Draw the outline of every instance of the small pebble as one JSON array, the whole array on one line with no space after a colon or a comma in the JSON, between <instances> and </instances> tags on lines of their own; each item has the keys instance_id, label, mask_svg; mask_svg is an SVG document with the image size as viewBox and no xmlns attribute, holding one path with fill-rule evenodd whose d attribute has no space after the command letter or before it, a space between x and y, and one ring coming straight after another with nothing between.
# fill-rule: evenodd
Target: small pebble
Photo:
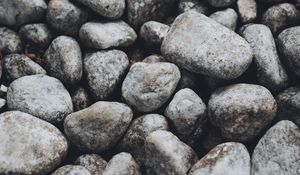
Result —
<instances>
[{"instance_id":1,"label":"small pebble","mask_svg":"<svg viewBox=\"0 0 300 175\"><path fill-rule=\"evenodd\" d=\"M23 45L20 36L14 31L5 27L0 27L0 53L1 53L5 56L6 54L17 53L18 53L22 52L23 48Z\"/></svg>"},{"instance_id":2,"label":"small pebble","mask_svg":"<svg viewBox=\"0 0 300 175\"><path fill-rule=\"evenodd\" d=\"M71 95L74 108L74 111L78 111L86 108L91 104L91 98L87 91L82 87L77 88L75 91L74 91L72 95Z\"/></svg>"},{"instance_id":3,"label":"small pebble","mask_svg":"<svg viewBox=\"0 0 300 175\"><path fill-rule=\"evenodd\" d=\"M140 36L144 42L145 45L151 47L151 46L156 47L160 47L164 38L167 34L169 30L170 27L167 25L154 21L150 21L145 23L141 26L140 32Z\"/></svg>"},{"instance_id":4,"label":"small pebble","mask_svg":"<svg viewBox=\"0 0 300 175\"><path fill-rule=\"evenodd\" d=\"M237 23L238 15L235 11L234 9L230 8L220 11L218 11L210 15L209 17L217 22L230 29L234 31L236 31L235 30Z\"/></svg>"},{"instance_id":5,"label":"small pebble","mask_svg":"<svg viewBox=\"0 0 300 175\"><path fill-rule=\"evenodd\" d=\"M107 164L107 162L100 156L96 154L84 154L86 155L82 155L77 158L74 163L76 165L80 165L84 167L89 171L91 175L102 175L105 168Z\"/></svg>"},{"instance_id":6,"label":"small pebble","mask_svg":"<svg viewBox=\"0 0 300 175\"><path fill-rule=\"evenodd\" d=\"M242 23L249 23L255 20L257 16L257 4L255 0L237 0L237 6L238 12L240 16Z\"/></svg>"}]
</instances>

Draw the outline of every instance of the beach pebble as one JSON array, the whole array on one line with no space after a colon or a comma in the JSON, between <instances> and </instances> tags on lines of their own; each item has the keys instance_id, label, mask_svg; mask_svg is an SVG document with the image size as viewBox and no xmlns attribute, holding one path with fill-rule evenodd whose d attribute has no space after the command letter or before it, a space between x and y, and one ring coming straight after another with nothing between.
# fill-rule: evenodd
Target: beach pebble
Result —
<instances>
[{"instance_id":1,"label":"beach pebble","mask_svg":"<svg viewBox=\"0 0 300 175\"><path fill-rule=\"evenodd\" d=\"M92 100L90 96L86 90L82 87L80 87L76 89L72 94L73 95L71 95L74 108L74 111L82 110L82 109L86 108L90 105Z\"/></svg>"},{"instance_id":2,"label":"beach pebble","mask_svg":"<svg viewBox=\"0 0 300 175\"><path fill-rule=\"evenodd\" d=\"M140 36L144 42L145 45L149 47L153 46L154 47L160 47L162 42L168 31L170 27L167 25L154 21L150 21L145 23L141 26L140 32Z\"/></svg>"},{"instance_id":3,"label":"beach pebble","mask_svg":"<svg viewBox=\"0 0 300 175\"><path fill-rule=\"evenodd\" d=\"M212 19L226 27L234 31L235 31L236 25L237 25L238 15L234 9L230 8L224 10L215 12L209 16Z\"/></svg>"},{"instance_id":4,"label":"beach pebble","mask_svg":"<svg viewBox=\"0 0 300 175\"><path fill-rule=\"evenodd\" d=\"M255 0L237 0L237 8L240 18L243 24L244 23L249 23L255 20L257 16L257 4Z\"/></svg>"},{"instance_id":5,"label":"beach pebble","mask_svg":"<svg viewBox=\"0 0 300 175\"><path fill-rule=\"evenodd\" d=\"M105 168L107 164L107 162L100 156L96 154L85 154L80 156L75 160L74 164L76 165L80 165L84 167L89 171L91 175L102 175Z\"/></svg>"}]
</instances>

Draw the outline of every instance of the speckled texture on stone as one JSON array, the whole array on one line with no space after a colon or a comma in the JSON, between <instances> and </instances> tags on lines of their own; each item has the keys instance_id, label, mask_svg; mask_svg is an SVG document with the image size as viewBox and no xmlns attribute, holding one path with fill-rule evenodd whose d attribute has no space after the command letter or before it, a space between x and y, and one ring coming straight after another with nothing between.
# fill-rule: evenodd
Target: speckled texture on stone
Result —
<instances>
[{"instance_id":1,"label":"speckled texture on stone","mask_svg":"<svg viewBox=\"0 0 300 175\"><path fill-rule=\"evenodd\" d=\"M37 74L39 75L35 75L25 76L20 78L12 82L8 88L7 95L7 102L9 110L19 110L33 115L54 124L60 123L65 117L73 111L73 107L71 98L68 92L60 81L52 77L45 75Z\"/></svg>"},{"instance_id":2,"label":"speckled texture on stone","mask_svg":"<svg viewBox=\"0 0 300 175\"><path fill-rule=\"evenodd\" d=\"M176 65L169 63L162 62L158 63L144 63L140 62L132 65L122 85L122 95L126 102L131 105L139 111L144 112L150 112L155 110L162 106L170 97L174 91L180 79L180 72Z\"/></svg>"},{"instance_id":3,"label":"speckled texture on stone","mask_svg":"<svg viewBox=\"0 0 300 175\"><path fill-rule=\"evenodd\" d=\"M160 47L163 40L169 30L170 27L169 26L159 22L154 21L150 21L143 24L140 29L140 36L144 42L145 45L150 47L152 46L156 47Z\"/></svg>"},{"instance_id":4,"label":"speckled texture on stone","mask_svg":"<svg viewBox=\"0 0 300 175\"><path fill-rule=\"evenodd\" d=\"M137 35L133 29L127 24L123 21L121 20L117 20L119 21L103 22L90 22L86 23L81 27L79 35L80 39L85 46L97 49L106 49L116 47L124 47L132 45L135 41L137 37Z\"/></svg>"},{"instance_id":5,"label":"speckled texture on stone","mask_svg":"<svg viewBox=\"0 0 300 175\"><path fill-rule=\"evenodd\" d=\"M264 175L268 174L285 175L295 175L299 174L300 170L300 130L295 124L290 121L285 120L279 122L267 131L265 135L261 138L254 150L252 157L252 162L251 175Z\"/></svg>"},{"instance_id":6,"label":"speckled texture on stone","mask_svg":"<svg viewBox=\"0 0 300 175\"><path fill-rule=\"evenodd\" d=\"M211 6L220 8L221 7L227 7L234 3L236 0L207 0L207 1Z\"/></svg>"},{"instance_id":7,"label":"speckled texture on stone","mask_svg":"<svg viewBox=\"0 0 300 175\"><path fill-rule=\"evenodd\" d=\"M26 175L33 174L46 174L54 168L59 165L67 153L68 145L67 141L61 132L57 128L50 124L31 115L17 111L11 111L0 114L0 163L0 174L8 175L9 174L22 174Z\"/></svg>"},{"instance_id":8,"label":"speckled texture on stone","mask_svg":"<svg viewBox=\"0 0 300 175\"><path fill-rule=\"evenodd\" d=\"M120 82L126 70L129 65L129 61L127 56L125 52L118 50L110 50L106 51L100 51L87 55L84 60L84 71L86 79L90 89L93 94L95 99L101 100L107 97L112 94L116 87Z\"/></svg>"},{"instance_id":9,"label":"speckled texture on stone","mask_svg":"<svg viewBox=\"0 0 300 175\"><path fill-rule=\"evenodd\" d=\"M250 45L241 37L229 29L202 14L191 11L178 16L172 25L170 30L162 44L161 51L164 57L168 60L175 63L181 67L193 72L199 73L217 78L226 79L233 79L239 77L249 66L252 61L253 54Z\"/></svg>"},{"instance_id":10,"label":"speckled texture on stone","mask_svg":"<svg viewBox=\"0 0 300 175\"><path fill-rule=\"evenodd\" d=\"M244 23L249 23L255 20L257 16L257 5L255 0L237 0L237 6L238 12L240 16L241 21Z\"/></svg>"},{"instance_id":11,"label":"speckled texture on stone","mask_svg":"<svg viewBox=\"0 0 300 175\"><path fill-rule=\"evenodd\" d=\"M213 125L220 129L223 137L229 140L240 141L242 142L249 141L254 138L265 128L271 123L276 114L277 107L276 102L269 90L264 87L259 85L249 84L243 84L242 83L228 86L219 89L212 94L209 100L208 105L208 115Z\"/></svg>"},{"instance_id":12,"label":"speckled texture on stone","mask_svg":"<svg viewBox=\"0 0 300 175\"><path fill-rule=\"evenodd\" d=\"M50 175L91 175L87 169L82 166L78 165L66 165L64 166L63 166L58 169L53 173Z\"/></svg>"},{"instance_id":13,"label":"speckled texture on stone","mask_svg":"<svg viewBox=\"0 0 300 175\"><path fill-rule=\"evenodd\" d=\"M84 167L89 171L91 175L102 175L105 168L107 164L107 162L100 156L96 154L85 154L80 156L75 160L74 164L83 166Z\"/></svg>"},{"instance_id":14,"label":"speckled texture on stone","mask_svg":"<svg viewBox=\"0 0 300 175\"><path fill-rule=\"evenodd\" d=\"M235 31L236 25L237 25L238 15L235 11L234 9L230 8L220 11L218 11L210 15L209 17L217 22L230 29L234 31Z\"/></svg>"},{"instance_id":15,"label":"speckled texture on stone","mask_svg":"<svg viewBox=\"0 0 300 175\"><path fill-rule=\"evenodd\" d=\"M78 87L72 94L72 100L74 108L74 112L75 111L81 110L88 107L91 103L91 101L92 101L90 96L86 90L82 87Z\"/></svg>"},{"instance_id":16,"label":"speckled texture on stone","mask_svg":"<svg viewBox=\"0 0 300 175\"><path fill-rule=\"evenodd\" d=\"M243 144L235 142L229 142L218 145L214 148L196 163L191 169L188 175L219 175L223 174L234 175L250 175L250 156L248 152L246 147Z\"/></svg>"},{"instance_id":17,"label":"speckled texture on stone","mask_svg":"<svg viewBox=\"0 0 300 175\"><path fill-rule=\"evenodd\" d=\"M65 133L71 142L75 145L81 150L90 151L94 152L99 153L103 151L108 150L113 147L126 131L132 119L133 115L132 110L126 105L122 103L114 102L110 102L100 101L80 111L75 112L66 117L64 124L64 129Z\"/></svg>"},{"instance_id":18,"label":"speckled texture on stone","mask_svg":"<svg viewBox=\"0 0 300 175\"><path fill-rule=\"evenodd\" d=\"M179 0L178 9L178 13L180 14L186 12L190 10L193 10L199 13L201 13L205 15L207 15L209 12L209 7L206 1L192 0Z\"/></svg>"},{"instance_id":19,"label":"speckled texture on stone","mask_svg":"<svg viewBox=\"0 0 300 175\"><path fill-rule=\"evenodd\" d=\"M5 27L0 27L0 52L4 55L14 53L20 53L23 49L23 47L21 39L19 35L14 31Z\"/></svg>"}]
</instances>

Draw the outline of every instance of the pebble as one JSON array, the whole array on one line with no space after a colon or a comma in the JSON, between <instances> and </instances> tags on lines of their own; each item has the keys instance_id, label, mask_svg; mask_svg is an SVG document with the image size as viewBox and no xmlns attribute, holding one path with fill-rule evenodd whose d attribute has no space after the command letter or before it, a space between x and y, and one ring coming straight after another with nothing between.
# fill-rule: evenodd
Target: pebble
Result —
<instances>
[{"instance_id":1,"label":"pebble","mask_svg":"<svg viewBox=\"0 0 300 175\"><path fill-rule=\"evenodd\" d=\"M60 81L55 78L45 75L40 74L36 75L25 76L20 78L14 81L9 85L7 93L7 102L9 110L19 110L30 114L54 124L58 124L69 114L73 111L73 107L71 98L68 92Z\"/></svg>"},{"instance_id":2,"label":"pebble","mask_svg":"<svg viewBox=\"0 0 300 175\"><path fill-rule=\"evenodd\" d=\"M208 103L208 115L212 124L221 130L222 136L228 140L231 140L243 142L249 141L257 136L265 128L270 125L276 114L277 107L276 102L269 90L264 87L259 85L249 84L243 84L242 83L228 86L221 88L214 92L211 96Z\"/></svg>"},{"instance_id":3,"label":"pebble","mask_svg":"<svg viewBox=\"0 0 300 175\"><path fill-rule=\"evenodd\" d=\"M58 169L53 173L50 175L91 175L87 169L82 166L76 165L66 165L62 167L61 167Z\"/></svg>"},{"instance_id":4,"label":"pebble","mask_svg":"<svg viewBox=\"0 0 300 175\"><path fill-rule=\"evenodd\" d=\"M67 153L68 147L68 142L60 131L54 126L29 114L17 111L11 111L0 114L0 163L0 174L46 174L59 165Z\"/></svg>"},{"instance_id":5,"label":"pebble","mask_svg":"<svg viewBox=\"0 0 300 175\"><path fill-rule=\"evenodd\" d=\"M23 49L23 45L20 36L14 31L5 27L0 27L0 54L1 52L3 56L4 55L14 53L20 53Z\"/></svg>"},{"instance_id":6,"label":"pebble","mask_svg":"<svg viewBox=\"0 0 300 175\"><path fill-rule=\"evenodd\" d=\"M131 105L136 109L141 112L150 112L155 110L161 107L170 97L173 93L180 79L180 72L176 65L169 63L164 62L156 63L144 63L140 62L132 65L122 85L122 95L126 102Z\"/></svg>"},{"instance_id":7,"label":"pebble","mask_svg":"<svg viewBox=\"0 0 300 175\"><path fill-rule=\"evenodd\" d=\"M59 36L53 40L49 47L46 51L44 55L44 65L49 75L54 77L66 84L72 84L72 85L77 83L81 80L82 74L82 55L80 47L76 40L70 37L66 36Z\"/></svg>"},{"instance_id":8,"label":"pebble","mask_svg":"<svg viewBox=\"0 0 300 175\"><path fill-rule=\"evenodd\" d=\"M91 103L91 101L92 101L90 96L86 90L82 87L78 87L72 94L73 95L71 95L74 108L74 111L78 111L88 107Z\"/></svg>"},{"instance_id":9,"label":"pebble","mask_svg":"<svg viewBox=\"0 0 300 175\"><path fill-rule=\"evenodd\" d=\"M240 20L241 18L242 23L249 23L255 20L257 16L257 4L255 0L237 0L237 9L239 14Z\"/></svg>"},{"instance_id":10,"label":"pebble","mask_svg":"<svg viewBox=\"0 0 300 175\"><path fill-rule=\"evenodd\" d=\"M163 56L155 54L151 55L143 59L143 62L148 63L164 62L166 62L166 61Z\"/></svg>"},{"instance_id":11,"label":"pebble","mask_svg":"<svg viewBox=\"0 0 300 175\"><path fill-rule=\"evenodd\" d=\"M90 22L86 23L81 27L79 35L80 39L82 42L86 47L90 47L96 49L105 49L117 47L125 47L129 46L133 44L137 38L137 35L133 29L126 23L124 21L118 20L119 21L105 22Z\"/></svg>"},{"instance_id":12,"label":"pebble","mask_svg":"<svg viewBox=\"0 0 300 175\"><path fill-rule=\"evenodd\" d=\"M89 151L95 153L99 153L103 151L111 149L120 139L127 129L132 119L133 114L130 108L126 105L122 103L115 102L111 102L99 101L89 107L79 111L73 113L67 116L64 122L64 131L67 136L72 143L77 146L80 150Z\"/></svg>"},{"instance_id":13,"label":"pebble","mask_svg":"<svg viewBox=\"0 0 300 175\"><path fill-rule=\"evenodd\" d=\"M91 175L102 175L105 168L107 164L107 162L100 156L96 154L85 154L80 156L75 160L74 164L76 165L80 165L84 167L89 171Z\"/></svg>"},{"instance_id":14,"label":"pebble","mask_svg":"<svg viewBox=\"0 0 300 175\"><path fill-rule=\"evenodd\" d=\"M207 1L211 6L219 8L223 7L227 7L234 3L235 2L237 1L235 0L207 0Z\"/></svg>"},{"instance_id":15,"label":"pebble","mask_svg":"<svg viewBox=\"0 0 300 175\"><path fill-rule=\"evenodd\" d=\"M220 11L218 11L210 15L209 17L217 22L230 29L234 31L235 31L237 23L238 17L238 15L235 10L231 8L227 8L227 9Z\"/></svg>"},{"instance_id":16,"label":"pebble","mask_svg":"<svg viewBox=\"0 0 300 175\"><path fill-rule=\"evenodd\" d=\"M209 7L206 1L190 0L179 0L178 9L178 13L180 14L188 11L193 10L199 13L201 13L205 15L207 15L209 12Z\"/></svg>"},{"instance_id":17,"label":"pebble","mask_svg":"<svg viewBox=\"0 0 300 175\"><path fill-rule=\"evenodd\" d=\"M106 51L100 51L87 55L84 60L84 70L86 79L90 90L93 94L94 98L101 100L106 98L113 93L117 86L119 84L129 65L129 61L127 56L125 52L118 50L108 50Z\"/></svg>"},{"instance_id":18,"label":"pebble","mask_svg":"<svg viewBox=\"0 0 300 175\"><path fill-rule=\"evenodd\" d=\"M250 45L241 37L229 29L209 18L201 14L191 11L178 16L172 25L170 30L162 44L161 51L163 56L168 60L175 63L181 67L193 72L198 73L212 77L223 79L233 79L239 77L249 66L252 61L253 54Z\"/></svg>"},{"instance_id":19,"label":"pebble","mask_svg":"<svg viewBox=\"0 0 300 175\"><path fill-rule=\"evenodd\" d=\"M167 34L169 30L170 27L168 25L158 22L154 21L150 21L143 24L140 29L140 36L146 46L151 47L160 47L164 38Z\"/></svg>"}]
</instances>

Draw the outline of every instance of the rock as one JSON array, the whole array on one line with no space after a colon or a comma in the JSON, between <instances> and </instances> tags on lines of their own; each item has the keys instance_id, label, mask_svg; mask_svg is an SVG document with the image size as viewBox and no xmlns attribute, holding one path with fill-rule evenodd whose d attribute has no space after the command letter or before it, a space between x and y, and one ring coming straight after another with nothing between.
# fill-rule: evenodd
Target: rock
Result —
<instances>
[{"instance_id":1,"label":"rock","mask_svg":"<svg viewBox=\"0 0 300 175\"><path fill-rule=\"evenodd\" d=\"M85 154L80 156L75 160L74 164L83 166L84 167L89 171L91 175L102 175L105 168L107 164L107 162L100 156L96 154Z\"/></svg>"},{"instance_id":2,"label":"rock","mask_svg":"<svg viewBox=\"0 0 300 175\"><path fill-rule=\"evenodd\" d=\"M278 47L281 54L289 69L290 70L299 78L300 78L300 55L299 51L300 47L300 27L291 27L293 28L289 28L280 33L277 40Z\"/></svg>"},{"instance_id":3,"label":"rock","mask_svg":"<svg viewBox=\"0 0 300 175\"><path fill-rule=\"evenodd\" d=\"M141 26L143 24L148 21L158 21L160 22L167 16L171 13L175 4L176 0L129 0L126 5L127 7L127 11L126 15L128 23L132 26L137 27Z\"/></svg>"},{"instance_id":4,"label":"rock","mask_svg":"<svg viewBox=\"0 0 300 175\"><path fill-rule=\"evenodd\" d=\"M295 175L299 174L300 168L299 170L300 164L299 158L300 152L300 131L298 127L293 123L289 121L281 121L268 130L264 136L260 140L254 150L252 157L252 162L251 173L256 175L275 174L284 174Z\"/></svg>"},{"instance_id":5,"label":"rock","mask_svg":"<svg viewBox=\"0 0 300 175\"><path fill-rule=\"evenodd\" d=\"M262 23L270 28L273 34L277 34L284 29L294 25L299 21L300 17L300 13L294 5L289 3L281 3L283 4L278 4L271 7L266 10L263 14L262 19Z\"/></svg>"},{"instance_id":6,"label":"rock","mask_svg":"<svg viewBox=\"0 0 300 175\"><path fill-rule=\"evenodd\" d=\"M170 27L167 25L154 21L150 21L145 23L141 26L140 32L140 36L144 42L146 46L151 47L151 46L159 48Z\"/></svg>"},{"instance_id":7,"label":"rock","mask_svg":"<svg viewBox=\"0 0 300 175\"><path fill-rule=\"evenodd\" d=\"M169 98L173 93L180 79L180 72L178 68L174 64L170 63L144 63L140 62L132 65L122 85L122 95L126 102L141 112L150 112L155 110L161 107Z\"/></svg>"},{"instance_id":8,"label":"rock","mask_svg":"<svg viewBox=\"0 0 300 175\"><path fill-rule=\"evenodd\" d=\"M135 41L137 37L137 36L134 30L127 24L123 21L119 20L120 21L104 22L89 22L84 24L81 28L79 33L80 39L86 47L90 47L96 49L106 49L114 47L126 47L132 45Z\"/></svg>"},{"instance_id":9,"label":"rock","mask_svg":"<svg viewBox=\"0 0 300 175\"><path fill-rule=\"evenodd\" d=\"M55 172L51 174L53 175L91 175L87 169L82 166L76 165L66 165L62 167L61 167L55 171Z\"/></svg>"},{"instance_id":10,"label":"rock","mask_svg":"<svg viewBox=\"0 0 300 175\"><path fill-rule=\"evenodd\" d=\"M208 115L213 125L220 129L222 136L228 140L231 140L243 142L249 141L254 138L264 129L271 123L276 114L277 107L276 102L269 90L262 86L250 84L234 84L220 89L214 92L211 96L208 103Z\"/></svg>"},{"instance_id":11,"label":"rock","mask_svg":"<svg viewBox=\"0 0 300 175\"><path fill-rule=\"evenodd\" d=\"M147 170L154 171L150 174L161 174L159 175L168 174L178 174L182 175L186 174L191 167L198 159L197 154L188 146L184 143L180 141L177 137L170 132L161 130L159 130L151 133L146 139L145 144L145 148L146 152L145 157L146 161L145 162Z\"/></svg>"},{"instance_id":12,"label":"rock","mask_svg":"<svg viewBox=\"0 0 300 175\"><path fill-rule=\"evenodd\" d=\"M125 135L118 146L120 150L128 152L130 152L135 159L138 163L139 165L143 165L144 161L145 154L144 145L146 138L151 132L158 130L167 130L169 129L168 122L164 116L157 114L147 114L142 116L135 119L130 126L127 131Z\"/></svg>"},{"instance_id":13,"label":"rock","mask_svg":"<svg viewBox=\"0 0 300 175\"><path fill-rule=\"evenodd\" d=\"M223 7L227 7L234 3L236 0L207 0L207 1L211 6L219 8Z\"/></svg>"},{"instance_id":14,"label":"rock","mask_svg":"<svg viewBox=\"0 0 300 175\"><path fill-rule=\"evenodd\" d=\"M3 109L6 104L6 100L1 98L0 99L0 110Z\"/></svg>"},{"instance_id":15,"label":"rock","mask_svg":"<svg viewBox=\"0 0 300 175\"><path fill-rule=\"evenodd\" d=\"M77 88L73 93L72 96L72 100L74 108L74 111L78 111L86 108L91 104L91 98L87 92L83 87L81 87Z\"/></svg>"},{"instance_id":16,"label":"rock","mask_svg":"<svg viewBox=\"0 0 300 175\"><path fill-rule=\"evenodd\" d=\"M108 163L103 173L103 175L141 175L141 171L139 166L133 158L129 153L122 152L112 157L112 158Z\"/></svg>"},{"instance_id":17,"label":"rock","mask_svg":"<svg viewBox=\"0 0 300 175\"><path fill-rule=\"evenodd\" d=\"M78 83L81 79L82 75L82 55L79 44L78 44L76 40L70 37L66 36L59 36L53 40L51 44L47 50L44 55L44 64L46 69L50 76L56 77L64 83L67 84L74 84Z\"/></svg>"},{"instance_id":18,"label":"rock","mask_svg":"<svg viewBox=\"0 0 300 175\"><path fill-rule=\"evenodd\" d=\"M12 30L9 29L5 27L0 27L0 53L2 53L4 55L14 53L18 53L22 52L23 48L22 42L18 34Z\"/></svg>"},{"instance_id":19,"label":"rock","mask_svg":"<svg viewBox=\"0 0 300 175\"><path fill-rule=\"evenodd\" d=\"M155 55L151 55L147 57L142 61L145 63L153 63L162 62L166 62L164 58L162 57L164 56L153 54Z\"/></svg>"},{"instance_id":20,"label":"rock","mask_svg":"<svg viewBox=\"0 0 300 175\"><path fill-rule=\"evenodd\" d=\"M73 107L71 98L68 92L60 81L52 77L45 75L37 74L39 75L35 75L25 76L20 78L12 82L8 88L7 95L7 102L9 110L19 110L30 114L54 124L60 123L65 117L73 111Z\"/></svg>"},{"instance_id":21,"label":"rock","mask_svg":"<svg viewBox=\"0 0 300 175\"><path fill-rule=\"evenodd\" d=\"M125 52L118 50L109 50L107 51L100 51L87 55L84 60L84 70L88 85L91 91L96 99L101 100L106 98L113 93L115 89L120 82L126 70L129 65L129 61L127 56Z\"/></svg>"},{"instance_id":22,"label":"rock","mask_svg":"<svg viewBox=\"0 0 300 175\"><path fill-rule=\"evenodd\" d=\"M257 76L258 82L262 85L266 87L273 92L276 93L284 89L288 86L288 76L282 63L281 62L277 53L275 42L272 34L270 30L267 26L260 24L250 24L243 30L242 35L250 44L252 48L254 55L254 60L256 65L257 71Z\"/></svg>"},{"instance_id":23,"label":"rock","mask_svg":"<svg viewBox=\"0 0 300 175\"><path fill-rule=\"evenodd\" d=\"M250 156L248 152L246 147L243 144L235 142L229 142L218 145L214 148L195 164L191 169L188 175L218 175L222 174L239 175L250 175Z\"/></svg>"},{"instance_id":24,"label":"rock","mask_svg":"<svg viewBox=\"0 0 300 175\"><path fill-rule=\"evenodd\" d=\"M11 26L20 26L27 23L32 23L41 20L45 15L47 7L47 5L44 0L1 0L0 3L0 23L4 25Z\"/></svg>"},{"instance_id":25,"label":"rock","mask_svg":"<svg viewBox=\"0 0 300 175\"><path fill-rule=\"evenodd\" d=\"M126 131L132 119L133 114L130 108L126 105L122 103L114 102L107 102L101 101L94 104L89 107L79 111L73 113L66 117L64 124L64 129L65 133L71 142L75 145L81 150L87 151L91 151L97 153L107 150L113 147Z\"/></svg>"},{"instance_id":26,"label":"rock","mask_svg":"<svg viewBox=\"0 0 300 175\"><path fill-rule=\"evenodd\" d=\"M241 37L229 29L209 18L201 14L191 11L178 16L174 22L168 34L165 38L162 44L161 51L164 57L168 60L175 63L181 67L186 69L192 72L199 73L213 77L223 79L233 79L239 77L249 66L252 61L252 51L250 45Z\"/></svg>"},{"instance_id":27,"label":"rock","mask_svg":"<svg viewBox=\"0 0 300 175\"><path fill-rule=\"evenodd\" d=\"M178 13L180 14L186 12L190 10L193 10L199 13L201 13L205 15L207 15L209 13L209 9L208 5L206 1L190 0L179 0L178 9Z\"/></svg>"},{"instance_id":28,"label":"rock","mask_svg":"<svg viewBox=\"0 0 300 175\"><path fill-rule=\"evenodd\" d=\"M123 14L125 9L125 0L100 0L102 1L94 0L75 0L83 4L88 7L95 12L100 15L111 19L116 19L120 18Z\"/></svg>"},{"instance_id":29,"label":"rock","mask_svg":"<svg viewBox=\"0 0 300 175\"><path fill-rule=\"evenodd\" d=\"M67 153L68 147L68 142L60 131L55 127L49 123L39 119L31 115L17 111L11 111L0 114L0 163L0 174L42 174L46 174L59 165Z\"/></svg>"},{"instance_id":30,"label":"rock","mask_svg":"<svg viewBox=\"0 0 300 175\"><path fill-rule=\"evenodd\" d=\"M300 126L300 88L293 86L295 87L290 87L287 89L281 92L276 98L278 108L277 113L278 120L279 119L288 119L292 121L299 126Z\"/></svg>"},{"instance_id":31,"label":"rock","mask_svg":"<svg viewBox=\"0 0 300 175\"><path fill-rule=\"evenodd\" d=\"M257 16L257 5L255 0L237 0L237 7L240 18L243 24L244 23L249 23L255 20Z\"/></svg>"},{"instance_id":32,"label":"rock","mask_svg":"<svg viewBox=\"0 0 300 175\"><path fill-rule=\"evenodd\" d=\"M50 0L47 11L47 22L49 26L63 34L68 35L77 36L79 32L80 27L88 20L88 14L84 11L69 1L71 0Z\"/></svg>"},{"instance_id":33,"label":"rock","mask_svg":"<svg viewBox=\"0 0 300 175\"><path fill-rule=\"evenodd\" d=\"M21 54L11 54L4 57L4 69L6 73L7 78L10 80L14 80L24 76L30 75L41 74L46 74L47 72L38 64L33 61L25 55Z\"/></svg>"},{"instance_id":34,"label":"rock","mask_svg":"<svg viewBox=\"0 0 300 175\"><path fill-rule=\"evenodd\" d=\"M52 41L54 39L55 35L47 26L48 25L41 23L37 23L39 24L30 24L22 26L19 30L19 33L22 38L27 42L39 48L47 48Z\"/></svg>"},{"instance_id":35,"label":"rock","mask_svg":"<svg viewBox=\"0 0 300 175\"><path fill-rule=\"evenodd\" d=\"M206 105L198 95L192 90L188 88L186 88L178 91L174 96L172 100L166 108L164 113L167 118L169 118L172 124L179 139L190 145L195 144L203 133L205 124L207 120Z\"/></svg>"},{"instance_id":36,"label":"rock","mask_svg":"<svg viewBox=\"0 0 300 175\"><path fill-rule=\"evenodd\" d=\"M234 31L236 31L235 30L237 23L238 15L235 11L235 10L231 8L227 8L227 9L220 11L218 11L210 15L209 17L217 22L230 29Z\"/></svg>"}]
</instances>

